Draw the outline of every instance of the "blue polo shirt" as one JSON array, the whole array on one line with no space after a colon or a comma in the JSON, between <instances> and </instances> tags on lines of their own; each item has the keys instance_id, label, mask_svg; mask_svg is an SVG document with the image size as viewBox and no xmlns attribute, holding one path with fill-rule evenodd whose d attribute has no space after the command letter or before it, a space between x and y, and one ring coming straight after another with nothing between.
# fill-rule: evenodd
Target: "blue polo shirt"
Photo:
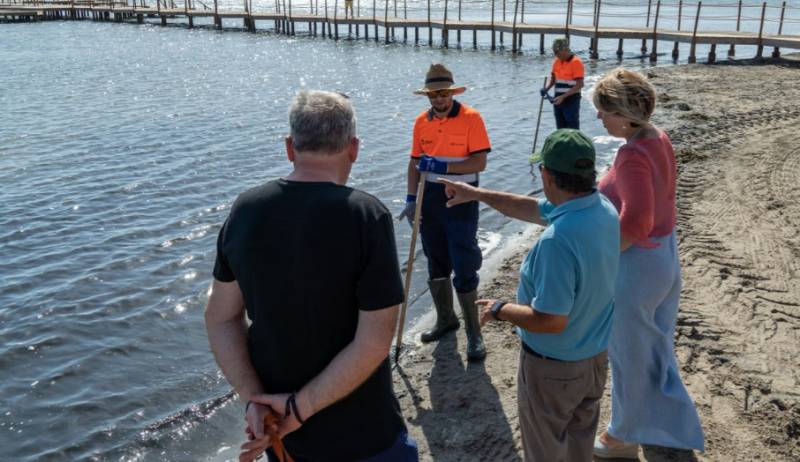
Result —
<instances>
[{"instance_id":1,"label":"blue polo shirt","mask_svg":"<svg viewBox=\"0 0 800 462\"><path fill-rule=\"evenodd\" d=\"M565 330L557 334L534 333L518 328L520 337L531 349L545 356L568 361L577 361L592 357L606 350L612 323L614 293L620 255L620 227L618 214L612 202L595 190L591 195L571 200L556 207L546 200L539 200L540 214L550 223L522 264L518 294L518 303L530 306L538 312L569 316L569 321Z\"/></svg>"}]
</instances>

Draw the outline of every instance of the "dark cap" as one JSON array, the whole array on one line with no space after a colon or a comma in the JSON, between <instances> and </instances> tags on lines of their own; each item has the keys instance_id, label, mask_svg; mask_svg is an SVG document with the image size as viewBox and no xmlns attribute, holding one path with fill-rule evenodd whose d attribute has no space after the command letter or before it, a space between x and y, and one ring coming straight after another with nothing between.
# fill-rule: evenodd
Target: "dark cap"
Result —
<instances>
[{"instance_id":1,"label":"dark cap","mask_svg":"<svg viewBox=\"0 0 800 462\"><path fill-rule=\"evenodd\" d=\"M572 129L561 129L554 132L545 139L542 150L530 158L531 163L540 162L548 169L562 173L576 175L584 177L589 177L595 173L595 150L591 139L578 130Z\"/></svg>"}]
</instances>

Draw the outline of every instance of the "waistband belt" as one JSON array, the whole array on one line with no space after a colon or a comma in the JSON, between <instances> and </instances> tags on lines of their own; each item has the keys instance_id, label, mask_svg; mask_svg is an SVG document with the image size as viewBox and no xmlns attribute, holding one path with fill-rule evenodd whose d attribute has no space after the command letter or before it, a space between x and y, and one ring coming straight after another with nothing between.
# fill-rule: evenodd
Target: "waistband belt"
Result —
<instances>
[{"instance_id":1,"label":"waistband belt","mask_svg":"<svg viewBox=\"0 0 800 462\"><path fill-rule=\"evenodd\" d=\"M563 360L546 356L539 353L534 350L523 341L521 342L522 348L526 353L527 353L535 357L542 359L562 362L566 362Z\"/></svg>"}]
</instances>

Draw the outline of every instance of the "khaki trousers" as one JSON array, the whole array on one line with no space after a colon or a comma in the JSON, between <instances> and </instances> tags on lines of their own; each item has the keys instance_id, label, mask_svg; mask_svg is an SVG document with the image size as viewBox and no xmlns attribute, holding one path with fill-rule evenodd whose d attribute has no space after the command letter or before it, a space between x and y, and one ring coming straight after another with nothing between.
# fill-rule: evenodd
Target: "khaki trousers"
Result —
<instances>
[{"instance_id":1,"label":"khaki trousers","mask_svg":"<svg viewBox=\"0 0 800 462\"><path fill-rule=\"evenodd\" d=\"M604 391L608 365L607 352L579 361L561 361L539 358L521 349L518 376L518 406L525 460L529 462L592 462L593 444L599 418L599 403Z\"/></svg>"}]
</instances>

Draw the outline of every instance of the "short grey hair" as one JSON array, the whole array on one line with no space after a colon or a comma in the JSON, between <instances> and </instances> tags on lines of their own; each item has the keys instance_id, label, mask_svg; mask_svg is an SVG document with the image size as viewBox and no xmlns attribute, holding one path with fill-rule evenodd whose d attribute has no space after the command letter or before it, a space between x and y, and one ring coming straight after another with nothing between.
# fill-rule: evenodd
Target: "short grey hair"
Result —
<instances>
[{"instance_id":1,"label":"short grey hair","mask_svg":"<svg viewBox=\"0 0 800 462\"><path fill-rule=\"evenodd\" d=\"M568 38L556 38L552 44L552 50L556 53L563 50L570 51L570 46Z\"/></svg>"},{"instance_id":2,"label":"short grey hair","mask_svg":"<svg viewBox=\"0 0 800 462\"><path fill-rule=\"evenodd\" d=\"M325 91L313 90L308 91L302 90L295 96L289 111L290 135L292 139L292 146L295 151L318 153L334 153L343 151L356 135L356 119L354 110L348 98L343 94Z\"/></svg>"}]
</instances>

